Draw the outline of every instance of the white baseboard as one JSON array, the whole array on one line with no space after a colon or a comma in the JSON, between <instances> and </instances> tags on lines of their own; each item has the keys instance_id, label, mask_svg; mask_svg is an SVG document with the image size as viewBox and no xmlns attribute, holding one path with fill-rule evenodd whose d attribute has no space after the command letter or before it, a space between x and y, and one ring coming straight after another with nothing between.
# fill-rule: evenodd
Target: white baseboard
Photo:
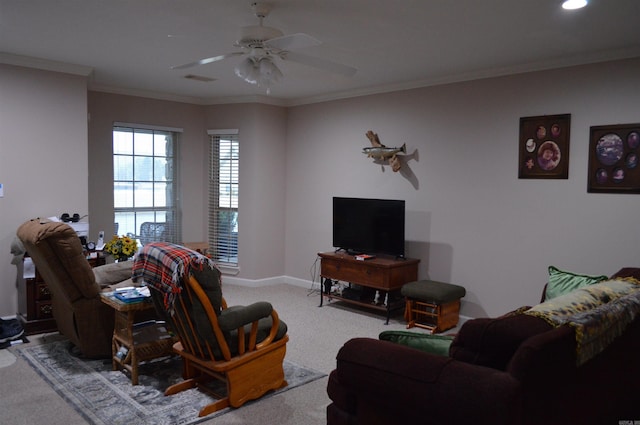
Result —
<instances>
[{"instance_id":1,"label":"white baseboard","mask_svg":"<svg viewBox=\"0 0 640 425\"><path fill-rule=\"evenodd\" d=\"M320 288L319 283L313 283L308 280L284 276L280 276L261 279L249 279L239 278L223 274L222 279L223 284L230 284L248 287L261 287L274 285L284 283L305 288L312 288L312 283L314 288Z\"/></svg>"},{"instance_id":2,"label":"white baseboard","mask_svg":"<svg viewBox=\"0 0 640 425\"><path fill-rule=\"evenodd\" d=\"M248 287L254 287L254 288L274 285L284 283L295 286L311 289L321 290L321 286L319 282L312 282L308 280L285 276L274 277L256 280L239 278L222 274L222 280L223 284L229 284ZM472 317L461 315L460 314L458 327L468 320L474 319Z\"/></svg>"}]
</instances>

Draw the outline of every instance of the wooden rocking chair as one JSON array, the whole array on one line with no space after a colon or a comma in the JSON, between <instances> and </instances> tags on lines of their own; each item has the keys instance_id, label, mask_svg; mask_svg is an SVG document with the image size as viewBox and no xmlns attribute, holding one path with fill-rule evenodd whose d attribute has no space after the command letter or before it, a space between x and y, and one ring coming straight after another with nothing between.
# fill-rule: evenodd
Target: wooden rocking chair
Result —
<instances>
[{"instance_id":1,"label":"wooden rocking chair","mask_svg":"<svg viewBox=\"0 0 640 425\"><path fill-rule=\"evenodd\" d=\"M166 388L165 395L171 395L196 386L206 391L212 392L205 384L214 379L226 382L226 394L212 394L219 400L200 409L199 416L204 416L229 406L236 408L241 406L246 402L260 397L269 391L281 388L287 385L284 375L283 363L288 339L286 323L280 321L277 313L268 302L259 302L246 306L233 306L228 308L221 292L220 271L205 266L200 270L193 266L190 273L182 278L182 289L175 299L172 313L166 310L165 293L150 285L152 298L159 314L164 316L170 329L177 334L179 341L173 347L174 351L183 358L183 381ZM150 244L142 249L153 249L154 244ZM191 251L182 246L182 250Z\"/></svg>"}]
</instances>

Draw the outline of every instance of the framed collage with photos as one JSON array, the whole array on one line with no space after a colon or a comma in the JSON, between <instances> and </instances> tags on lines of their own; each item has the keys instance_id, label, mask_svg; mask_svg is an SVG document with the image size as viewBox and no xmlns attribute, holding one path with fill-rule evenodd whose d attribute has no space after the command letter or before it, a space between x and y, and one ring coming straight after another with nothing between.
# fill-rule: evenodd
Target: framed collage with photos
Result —
<instances>
[{"instance_id":1,"label":"framed collage with photos","mask_svg":"<svg viewBox=\"0 0 640 425\"><path fill-rule=\"evenodd\" d=\"M640 169L639 165L640 145L640 123L634 124L595 126L590 127L589 161L588 192L615 193L640 193Z\"/></svg>"},{"instance_id":2,"label":"framed collage with photos","mask_svg":"<svg viewBox=\"0 0 640 425\"><path fill-rule=\"evenodd\" d=\"M570 114L562 114L560 115L552 115L520 118L519 153L519 179L568 179L570 128Z\"/></svg>"}]
</instances>

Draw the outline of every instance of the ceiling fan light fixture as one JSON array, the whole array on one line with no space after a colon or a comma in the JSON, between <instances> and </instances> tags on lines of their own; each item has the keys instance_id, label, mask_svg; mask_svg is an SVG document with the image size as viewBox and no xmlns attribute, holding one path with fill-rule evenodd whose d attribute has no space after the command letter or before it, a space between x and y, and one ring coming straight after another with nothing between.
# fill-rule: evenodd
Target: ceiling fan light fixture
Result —
<instances>
[{"instance_id":1,"label":"ceiling fan light fixture","mask_svg":"<svg viewBox=\"0 0 640 425\"><path fill-rule=\"evenodd\" d=\"M259 70L255 63L255 59L252 57L248 57L239 63L234 69L235 73L238 77L251 84L257 84L259 76Z\"/></svg>"},{"instance_id":2,"label":"ceiling fan light fixture","mask_svg":"<svg viewBox=\"0 0 640 425\"><path fill-rule=\"evenodd\" d=\"M270 58L264 57L259 60L259 72L262 80L269 83L273 82L277 82L283 75L282 73L272 60Z\"/></svg>"},{"instance_id":3,"label":"ceiling fan light fixture","mask_svg":"<svg viewBox=\"0 0 640 425\"><path fill-rule=\"evenodd\" d=\"M248 57L239 63L235 68L235 74L246 82L252 84L267 88L268 89L272 84L277 82L283 75L271 58L267 57L256 58L254 57Z\"/></svg>"},{"instance_id":4,"label":"ceiling fan light fixture","mask_svg":"<svg viewBox=\"0 0 640 425\"><path fill-rule=\"evenodd\" d=\"M586 6L588 2L588 0L564 0L562 4L563 9L569 10L573 10L582 8Z\"/></svg>"}]
</instances>

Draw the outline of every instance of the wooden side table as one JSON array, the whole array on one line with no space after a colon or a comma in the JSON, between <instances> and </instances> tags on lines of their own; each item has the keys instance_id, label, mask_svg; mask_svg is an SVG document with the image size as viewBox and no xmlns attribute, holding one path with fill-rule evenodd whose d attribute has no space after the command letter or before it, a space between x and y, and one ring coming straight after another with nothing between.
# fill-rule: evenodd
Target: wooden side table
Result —
<instances>
[{"instance_id":1,"label":"wooden side table","mask_svg":"<svg viewBox=\"0 0 640 425\"><path fill-rule=\"evenodd\" d=\"M132 385L138 385L138 370L140 362L172 354L172 345L178 340L167 332L164 323L152 321L136 323L135 316L137 312L154 308L150 298L142 302L130 303L123 302L115 297L113 292L106 292L101 294L101 300L115 310L115 323L112 344L112 358L113 370L125 369L130 372Z\"/></svg>"}]
</instances>

